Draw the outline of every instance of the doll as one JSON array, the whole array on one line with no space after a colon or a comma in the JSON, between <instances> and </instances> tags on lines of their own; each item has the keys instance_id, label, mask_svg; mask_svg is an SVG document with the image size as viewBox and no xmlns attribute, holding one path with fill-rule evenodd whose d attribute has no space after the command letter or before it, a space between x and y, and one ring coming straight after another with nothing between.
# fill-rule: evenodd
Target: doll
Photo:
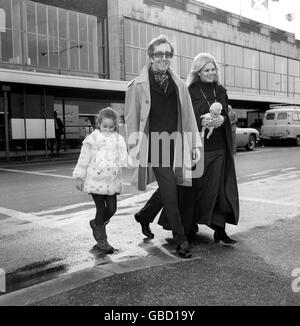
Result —
<instances>
[{"instance_id":1,"label":"doll","mask_svg":"<svg viewBox=\"0 0 300 326\"><path fill-rule=\"evenodd\" d=\"M218 102L215 102L210 106L209 111L209 112L201 116L201 118L205 118L209 121L207 127L202 126L202 137L204 137L205 130L206 128L210 130L209 131L207 135L207 140L210 137L214 129L213 120L214 119L219 117L221 113L222 109L222 104Z\"/></svg>"}]
</instances>

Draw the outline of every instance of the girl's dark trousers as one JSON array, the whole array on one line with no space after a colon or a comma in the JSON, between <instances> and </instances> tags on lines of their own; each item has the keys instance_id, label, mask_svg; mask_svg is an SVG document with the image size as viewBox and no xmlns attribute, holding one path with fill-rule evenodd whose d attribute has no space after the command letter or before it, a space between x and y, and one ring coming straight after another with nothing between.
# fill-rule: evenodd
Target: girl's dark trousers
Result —
<instances>
[{"instance_id":1,"label":"girl's dark trousers","mask_svg":"<svg viewBox=\"0 0 300 326\"><path fill-rule=\"evenodd\" d=\"M103 225L115 214L117 207L117 196L115 195L108 195L92 194L92 196L96 206L96 210L95 223L97 225Z\"/></svg>"}]
</instances>

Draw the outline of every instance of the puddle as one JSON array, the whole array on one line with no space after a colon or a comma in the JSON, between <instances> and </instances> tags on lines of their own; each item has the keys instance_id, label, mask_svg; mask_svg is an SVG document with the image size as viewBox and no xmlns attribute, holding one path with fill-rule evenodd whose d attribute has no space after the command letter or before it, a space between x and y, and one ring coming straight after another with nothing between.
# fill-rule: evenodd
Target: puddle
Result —
<instances>
[{"instance_id":1,"label":"puddle","mask_svg":"<svg viewBox=\"0 0 300 326\"><path fill-rule=\"evenodd\" d=\"M8 293L18 290L40 283L50 280L59 276L65 273L69 268L68 264L61 263L61 259L56 258L46 261L42 261L27 265L17 270L10 273L6 274L6 293ZM1 295L5 294L5 293L1 293Z\"/></svg>"}]
</instances>

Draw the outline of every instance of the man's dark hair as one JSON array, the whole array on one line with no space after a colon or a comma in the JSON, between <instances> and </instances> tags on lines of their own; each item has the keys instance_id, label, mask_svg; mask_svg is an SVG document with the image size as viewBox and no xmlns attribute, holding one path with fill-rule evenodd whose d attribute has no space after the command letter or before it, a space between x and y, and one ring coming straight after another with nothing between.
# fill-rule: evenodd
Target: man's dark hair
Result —
<instances>
[{"instance_id":1,"label":"man's dark hair","mask_svg":"<svg viewBox=\"0 0 300 326\"><path fill-rule=\"evenodd\" d=\"M170 41L168 39L165 35L161 34L156 38L151 41L148 45L147 52L149 57L153 57L155 47L160 45L161 44L167 44L170 46L171 52L173 55L174 53L174 48Z\"/></svg>"}]
</instances>

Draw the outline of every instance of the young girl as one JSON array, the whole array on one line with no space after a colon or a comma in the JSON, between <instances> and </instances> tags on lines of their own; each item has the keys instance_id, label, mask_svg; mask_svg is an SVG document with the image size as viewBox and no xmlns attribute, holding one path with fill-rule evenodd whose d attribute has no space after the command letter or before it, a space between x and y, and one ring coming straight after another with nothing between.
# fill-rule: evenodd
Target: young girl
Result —
<instances>
[{"instance_id":1,"label":"young girl","mask_svg":"<svg viewBox=\"0 0 300 326\"><path fill-rule=\"evenodd\" d=\"M97 116L96 123L96 129L84 139L79 158L73 173L73 177L76 181L76 189L82 190L91 194L96 206L96 213L95 220L90 220L90 225L93 231L93 235L97 243L97 247L102 251L106 253L112 253L115 249L107 242L106 225L117 210L117 200L116 195L122 191L122 166L127 166L128 156L125 141L118 133L117 115L115 111L108 107L100 111Z\"/></svg>"}]
</instances>

